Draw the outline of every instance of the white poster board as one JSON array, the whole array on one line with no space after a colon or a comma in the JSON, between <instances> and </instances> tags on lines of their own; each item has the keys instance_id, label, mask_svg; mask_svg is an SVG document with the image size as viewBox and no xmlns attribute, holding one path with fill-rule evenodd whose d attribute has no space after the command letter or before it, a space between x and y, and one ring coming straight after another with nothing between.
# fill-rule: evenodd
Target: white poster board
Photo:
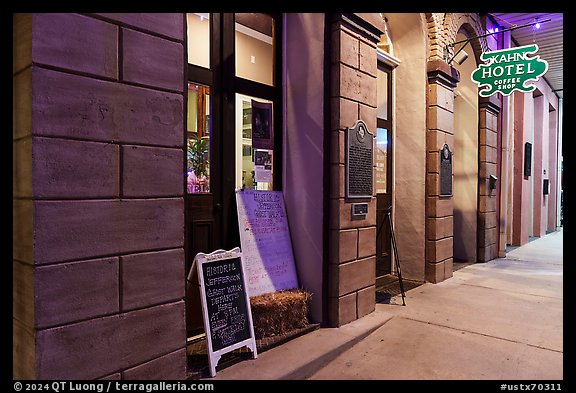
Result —
<instances>
[{"instance_id":1,"label":"white poster board","mask_svg":"<svg viewBox=\"0 0 576 393\"><path fill-rule=\"evenodd\" d=\"M236 196L239 228L241 245L246 275L247 290L250 297L281 290L298 288L298 282L283 196L282 191L244 190L236 190Z\"/></svg>"},{"instance_id":2,"label":"white poster board","mask_svg":"<svg viewBox=\"0 0 576 393\"><path fill-rule=\"evenodd\" d=\"M213 378L216 374L216 367L222 355L245 346L251 349L253 358L257 358L257 349L253 326L251 309L246 284L242 253L238 247L229 251L219 250L209 254L199 253L195 256L190 275L196 270L198 274L207 344L210 374Z\"/></svg>"}]
</instances>

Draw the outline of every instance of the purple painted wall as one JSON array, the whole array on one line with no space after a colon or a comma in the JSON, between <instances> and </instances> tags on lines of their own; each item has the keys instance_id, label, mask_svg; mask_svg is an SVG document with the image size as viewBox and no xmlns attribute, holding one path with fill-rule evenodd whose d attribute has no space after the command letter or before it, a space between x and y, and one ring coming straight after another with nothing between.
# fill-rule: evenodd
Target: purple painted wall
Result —
<instances>
[{"instance_id":1,"label":"purple painted wall","mask_svg":"<svg viewBox=\"0 0 576 393\"><path fill-rule=\"evenodd\" d=\"M184 296L184 184L182 175L184 162L184 15L166 14L15 14L14 19L14 175L14 294L14 326L13 375L14 379L183 379L186 375Z\"/></svg>"},{"instance_id":2,"label":"purple painted wall","mask_svg":"<svg viewBox=\"0 0 576 393\"><path fill-rule=\"evenodd\" d=\"M286 14L285 21L286 44L285 48L286 88L286 127L284 131L284 194L300 286L312 293L311 318L316 322L321 322L323 298L322 284L324 199L323 194L323 163L325 158L324 145L324 55L324 14Z\"/></svg>"}]
</instances>

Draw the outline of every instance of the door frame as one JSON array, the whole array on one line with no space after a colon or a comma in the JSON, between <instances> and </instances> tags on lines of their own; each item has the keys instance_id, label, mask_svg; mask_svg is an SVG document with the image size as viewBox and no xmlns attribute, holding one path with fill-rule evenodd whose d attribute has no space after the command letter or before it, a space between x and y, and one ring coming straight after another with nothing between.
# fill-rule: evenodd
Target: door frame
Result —
<instances>
[{"instance_id":1,"label":"door frame","mask_svg":"<svg viewBox=\"0 0 576 393\"><path fill-rule=\"evenodd\" d=\"M210 68L188 64L188 34L185 35L184 49L184 97L183 108L187 121L188 113L188 83L197 83L210 87L210 193L203 194L188 194L186 176L183 176L184 202L184 233L185 281L193 262L194 256L191 247L192 201L189 196L212 198L212 205L214 250L205 250L210 252L220 248L231 249L240 245L235 196L235 94L239 93L273 101L274 152L273 169L273 180L274 190L282 190L282 142L283 138L282 73L282 37L283 23L282 14L267 14L274 19L273 37L274 59L273 80L274 86L270 86L236 76L235 61L235 13L210 13ZM188 308L197 306L185 290L186 313L197 315ZM183 138L184 153L186 153L188 136L187 123L185 120ZM182 174L187 173L187 160L184 159ZM185 28L187 28L187 13L183 14ZM191 333L187 315L187 334Z\"/></svg>"},{"instance_id":2,"label":"door frame","mask_svg":"<svg viewBox=\"0 0 576 393\"><path fill-rule=\"evenodd\" d=\"M388 225L384 222L386 219L385 213L381 220L378 220L378 211L384 209L378 204L384 200L383 195L387 195L387 200L389 197L389 206L391 214L390 219L392 219L393 193L392 195L393 185L392 169L393 163L393 127L392 129L393 121L392 102L393 98L392 94L393 90L393 67L390 66L379 60L377 64L377 72L383 72L388 76L387 91L387 109L388 119L377 118L376 123L377 128L385 128L387 131L387 152L386 175L386 193L376 193L377 212L376 261L376 271L379 272L379 264L383 263L387 265L385 268L386 273L382 275L376 274L376 280L387 275L392 273L392 257L391 234ZM378 252L382 250L379 244L382 240L387 243L388 254L384 260ZM378 229L384 231L386 226L386 239L380 239Z\"/></svg>"}]
</instances>

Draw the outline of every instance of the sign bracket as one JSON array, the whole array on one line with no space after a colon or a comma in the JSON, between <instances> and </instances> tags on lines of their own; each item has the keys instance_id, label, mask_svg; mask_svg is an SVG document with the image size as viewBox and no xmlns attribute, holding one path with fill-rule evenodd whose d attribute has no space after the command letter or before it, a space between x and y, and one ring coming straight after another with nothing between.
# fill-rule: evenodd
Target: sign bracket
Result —
<instances>
[{"instance_id":1,"label":"sign bracket","mask_svg":"<svg viewBox=\"0 0 576 393\"><path fill-rule=\"evenodd\" d=\"M528 27L532 26L538 23L543 23L551 21L551 19L547 19L542 21L537 21L530 23L505 29L500 31L488 33L482 35L476 36L463 40L448 44L448 46L454 46L460 43L465 43L460 48L451 58L447 63L450 64L454 59L463 49L467 43L474 39L481 38L496 34L514 30L521 28Z\"/></svg>"}]
</instances>

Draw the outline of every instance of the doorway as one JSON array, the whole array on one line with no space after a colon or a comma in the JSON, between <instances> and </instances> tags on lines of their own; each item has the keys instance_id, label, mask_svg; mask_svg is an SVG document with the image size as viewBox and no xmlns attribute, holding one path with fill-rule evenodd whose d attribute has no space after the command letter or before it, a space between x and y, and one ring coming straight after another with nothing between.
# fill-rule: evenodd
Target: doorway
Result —
<instances>
[{"instance_id":1,"label":"doorway","mask_svg":"<svg viewBox=\"0 0 576 393\"><path fill-rule=\"evenodd\" d=\"M236 211L235 190L245 188L250 189L279 190L281 186L281 143L282 139L281 84L281 17L275 14L247 13L187 13L186 17L187 27L187 100L186 165L185 169L186 189L185 200L186 302L187 337L202 336L204 329L199 292L194 283L194 274L190 274L194 258L198 252L208 253L221 249L230 249L240 245ZM270 116L266 118L269 140L260 139L255 144L252 117L255 108Z\"/></svg>"},{"instance_id":2,"label":"doorway","mask_svg":"<svg viewBox=\"0 0 576 393\"><path fill-rule=\"evenodd\" d=\"M391 276L392 270L391 259L392 261L390 223L387 221L392 219L392 115L392 68L379 62L377 74L377 118L376 141L376 151L375 158L376 162L375 177L376 198L377 202L376 217L376 287L388 284L395 279Z\"/></svg>"},{"instance_id":3,"label":"doorway","mask_svg":"<svg viewBox=\"0 0 576 393\"><path fill-rule=\"evenodd\" d=\"M479 153L479 121L478 88L469 77L463 77L471 74L477 66L474 56L469 56L466 61L452 63L462 76L460 81L454 91L454 136L453 159L453 234L453 271L469 264L477 262L478 249ZM470 42L464 44L463 52L473 54L474 50ZM456 35L456 41L465 41L469 37L461 32ZM456 52L461 47L455 47Z\"/></svg>"}]
</instances>

